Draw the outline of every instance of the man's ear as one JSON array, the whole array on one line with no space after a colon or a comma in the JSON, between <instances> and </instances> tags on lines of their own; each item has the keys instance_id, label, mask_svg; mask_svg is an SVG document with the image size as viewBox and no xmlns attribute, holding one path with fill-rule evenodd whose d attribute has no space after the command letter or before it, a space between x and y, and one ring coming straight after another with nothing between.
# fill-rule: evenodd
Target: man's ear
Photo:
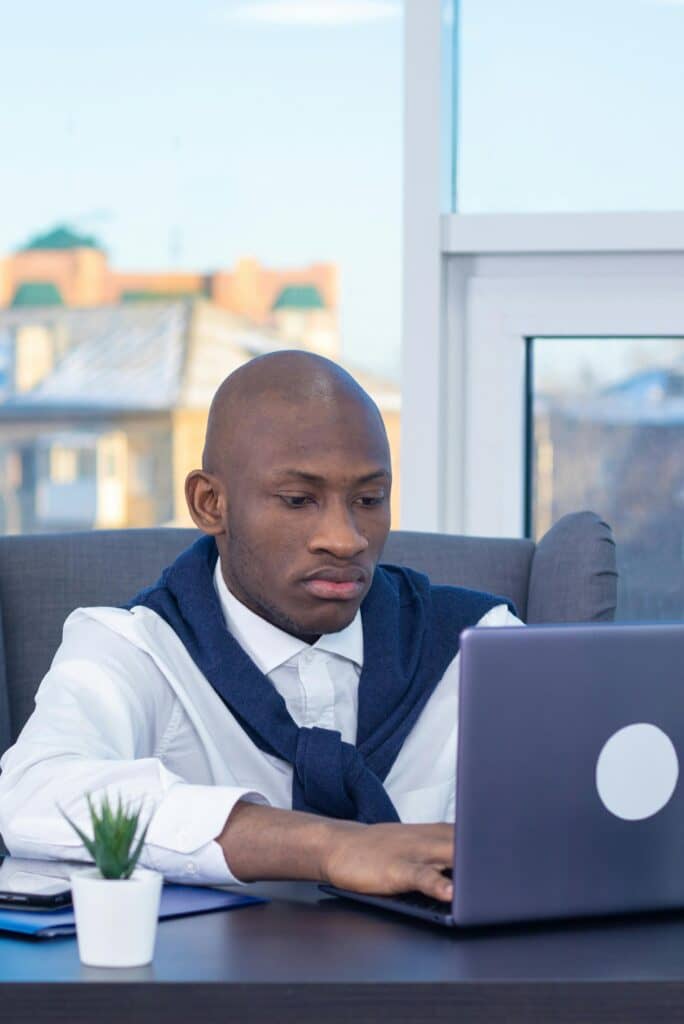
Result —
<instances>
[{"instance_id":1,"label":"man's ear","mask_svg":"<svg viewBox=\"0 0 684 1024\"><path fill-rule=\"evenodd\" d=\"M216 536L225 533L225 495L221 484L217 477L202 470L194 470L189 473L185 482L185 493L189 512L196 526L206 534Z\"/></svg>"}]
</instances>

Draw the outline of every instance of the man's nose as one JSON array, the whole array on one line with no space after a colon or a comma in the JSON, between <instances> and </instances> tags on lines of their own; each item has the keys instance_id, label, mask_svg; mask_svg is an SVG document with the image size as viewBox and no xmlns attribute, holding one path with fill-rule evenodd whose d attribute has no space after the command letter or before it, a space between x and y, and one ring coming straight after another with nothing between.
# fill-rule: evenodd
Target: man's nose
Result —
<instances>
[{"instance_id":1,"label":"man's nose","mask_svg":"<svg viewBox=\"0 0 684 1024\"><path fill-rule=\"evenodd\" d=\"M317 518L316 528L309 541L309 549L318 551L326 550L338 558L347 559L357 556L367 549L369 542L366 536L359 531L353 512L346 504L334 502L325 507Z\"/></svg>"}]
</instances>

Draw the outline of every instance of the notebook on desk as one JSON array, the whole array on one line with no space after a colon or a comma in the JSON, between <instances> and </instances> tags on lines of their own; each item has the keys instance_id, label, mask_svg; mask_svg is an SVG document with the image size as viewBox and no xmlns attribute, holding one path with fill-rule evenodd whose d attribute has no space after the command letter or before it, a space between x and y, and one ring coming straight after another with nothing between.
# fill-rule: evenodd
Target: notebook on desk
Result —
<instances>
[{"instance_id":1,"label":"notebook on desk","mask_svg":"<svg viewBox=\"0 0 684 1024\"><path fill-rule=\"evenodd\" d=\"M239 892L231 892L213 888L181 885L168 883L163 886L159 915L161 920L236 908L266 902L263 898L256 897ZM63 910L47 911L0 909L0 932L12 933L42 939L74 935L76 931L73 910L69 908Z\"/></svg>"},{"instance_id":2,"label":"notebook on desk","mask_svg":"<svg viewBox=\"0 0 684 1024\"><path fill-rule=\"evenodd\" d=\"M323 887L329 892L451 926L666 909L684 906L684 791L679 778L679 763L684 754L684 624L602 625L469 629L461 637L453 903L442 903L414 893L396 897L365 895Z\"/></svg>"}]
</instances>

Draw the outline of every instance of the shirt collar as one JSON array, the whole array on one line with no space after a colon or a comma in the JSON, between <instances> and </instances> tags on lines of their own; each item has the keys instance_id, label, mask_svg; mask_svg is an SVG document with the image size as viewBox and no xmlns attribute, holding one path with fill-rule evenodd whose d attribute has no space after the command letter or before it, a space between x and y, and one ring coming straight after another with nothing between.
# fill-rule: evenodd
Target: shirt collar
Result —
<instances>
[{"instance_id":1,"label":"shirt collar","mask_svg":"<svg viewBox=\"0 0 684 1024\"><path fill-rule=\"evenodd\" d=\"M312 646L283 631L249 609L230 592L223 578L219 558L214 573L214 586L218 596L227 628L256 665L266 675L307 649L324 651L354 662L360 669L363 665L363 630L360 610L350 624L339 632L323 635Z\"/></svg>"}]
</instances>

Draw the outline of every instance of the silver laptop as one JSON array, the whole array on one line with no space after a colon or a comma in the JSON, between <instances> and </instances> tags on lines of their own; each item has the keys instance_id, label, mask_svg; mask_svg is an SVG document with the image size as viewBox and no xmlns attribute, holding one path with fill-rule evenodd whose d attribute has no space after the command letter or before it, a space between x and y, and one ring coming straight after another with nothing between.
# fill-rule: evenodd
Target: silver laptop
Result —
<instances>
[{"instance_id":1,"label":"silver laptop","mask_svg":"<svg viewBox=\"0 0 684 1024\"><path fill-rule=\"evenodd\" d=\"M684 625L653 624L649 625L593 625L469 629L462 634L459 712L453 903L447 904L412 893L399 897L375 897L324 887L326 891L452 926L684 907L684 792L679 776L684 753Z\"/></svg>"}]
</instances>

